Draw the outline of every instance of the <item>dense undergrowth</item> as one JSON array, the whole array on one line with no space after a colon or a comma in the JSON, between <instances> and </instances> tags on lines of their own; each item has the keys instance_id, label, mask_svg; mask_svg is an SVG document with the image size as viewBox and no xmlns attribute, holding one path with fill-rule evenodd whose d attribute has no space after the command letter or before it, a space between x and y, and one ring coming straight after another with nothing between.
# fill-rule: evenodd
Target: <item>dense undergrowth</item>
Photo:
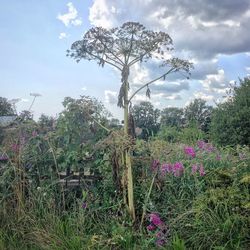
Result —
<instances>
[{"instance_id":1,"label":"dense undergrowth","mask_svg":"<svg viewBox=\"0 0 250 250\"><path fill-rule=\"evenodd\" d=\"M117 182L119 176L114 175L114 166L123 166L118 164L114 165L114 160L119 161L115 154L123 150L123 146L127 142L121 140L118 133L110 134L106 139L93 144L88 144L70 151L68 146L63 147L56 131L49 133L35 132L26 126L20 130L23 135L22 139L10 135L1 148L0 201L0 249L156 249L160 248L169 249L249 249L250 245L250 196L249 192L250 178L250 155L248 147L220 148L196 138L185 140L185 144L179 142L171 143L158 137L152 138L148 142L141 140L133 141L133 156L132 160L134 172L136 211L137 220L133 223L127 213L123 198L121 184ZM88 187L84 186L77 190L65 190L58 185L58 171L65 169L65 161L77 170L82 165L87 166L94 172L99 174L102 178L93 185ZM90 161L85 161L79 163L79 159L85 159L91 149L94 152Z\"/></svg>"}]
</instances>

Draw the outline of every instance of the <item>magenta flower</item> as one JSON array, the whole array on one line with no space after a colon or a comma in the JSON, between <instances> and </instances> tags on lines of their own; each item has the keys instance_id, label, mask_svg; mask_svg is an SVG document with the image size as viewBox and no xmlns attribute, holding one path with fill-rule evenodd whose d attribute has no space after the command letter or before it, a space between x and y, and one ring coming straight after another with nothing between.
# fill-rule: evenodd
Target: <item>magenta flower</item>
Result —
<instances>
[{"instance_id":1,"label":"magenta flower","mask_svg":"<svg viewBox=\"0 0 250 250\"><path fill-rule=\"evenodd\" d=\"M164 239L157 239L155 244L156 244L157 247L161 247L166 243Z\"/></svg>"},{"instance_id":2,"label":"magenta flower","mask_svg":"<svg viewBox=\"0 0 250 250\"><path fill-rule=\"evenodd\" d=\"M172 172L173 167L172 164L163 163L161 167L161 173L163 174Z\"/></svg>"},{"instance_id":3,"label":"magenta flower","mask_svg":"<svg viewBox=\"0 0 250 250\"><path fill-rule=\"evenodd\" d=\"M178 162L176 162L173 167L173 172L175 177L179 177L179 176L183 175L184 171L184 167L182 163Z\"/></svg>"},{"instance_id":4,"label":"magenta flower","mask_svg":"<svg viewBox=\"0 0 250 250\"><path fill-rule=\"evenodd\" d=\"M85 202L82 203L82 208L85 209L87 208L87 203Z\"/></svg>"},{"instance_id":5,"label":"magenta flower","mask_svg":"<svg viewBox=\"0 0 250 250\"><path fill-rule=\"evenodd\" d=\"M195 151L193 147L184 147L184 151L186 155L191 156L193 159L196 155Z\"/></svg>"},{"instance_id":6,"label":"magenta flower","mask_svg":"<svg viewBox=\"0 0 250 250\"><path fill-rule=\"evenodd\" d=\"M200 141L197 141L197 144L200 149L204 149L206 144L207 143L202 140L198 140Z\"/></svg>"},{"instance_id":7,"label":"magenta flower","mask_svg":"<svg viewBox=\"0 0 250 250\"><path fill-rule=\"evenodd\" d=\"M199 170L200 176L204 176L205 175L205 171L203 165L201 163Z\"/></svg>"},{"instance_id":8,"label":"magenta flower","mask_svg":"<svg viewBox=\"0 0 250 250\"><path fill-rule=\"evenodd\" d=\"M193 165L192 168L192 174L196 174L197 170L198 170L198 166L197 165Z\"/></svg>"},{"instance_id":9,"label":"magenta flower","mask_svg":"<svg viewBox=\"0 0 250 250\"><path fill-rule=\"evenodd\" d=\"M148 216L150 217L150 221L153 225L158 226L162 225L163 223L160 218L158 214L154 213L152 213Z\"/></svg>"},{"instance_id":10,"label":"magenta flower","mask_svg":"<svg viewBox=\"0 0 250 250\"><path fill-rule=\"evenodd\" d=\"M147 230L150 231L152 231L156 229L156 226L152 224L151 224L147 226Z\"/></svg>"}]
</instances>

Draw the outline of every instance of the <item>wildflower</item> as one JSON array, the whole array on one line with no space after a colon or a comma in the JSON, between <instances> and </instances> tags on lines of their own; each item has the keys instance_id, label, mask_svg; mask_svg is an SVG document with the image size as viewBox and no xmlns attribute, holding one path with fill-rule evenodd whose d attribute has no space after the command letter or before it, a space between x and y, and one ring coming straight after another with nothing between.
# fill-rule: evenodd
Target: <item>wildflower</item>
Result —
<instances>
[{"instance_id":1,"label":"wildflower","mask_svg":"<svg viewBox=\"0 0 250 250\"><path fill-rule=\"evenodd\" d=\"M156 226L152 224L151 224L147 226L147 230L150 231L152 231L156 229Z\"/></svg>"},{"instance_id":2,"label":"wildflower","mask_svg":"<svg viewBox=\"0 0 250 250\"><path fill-rule=\"evenodd\" d=\"M161 171L163 175L164 174L167 172L169 173L172 172L173 167L172 164L169 164L163 163L161 167Z\"/></svg>"},{"instance_id":3,"label":"wildflower","mask_svg":"<svg viewBox=\"0 0 250 250\"><path fill-rule=\"evenodd\" d=\"M161 247L166 243L164 239L157 239L156 242L156 246Z\"/></svg>"},{"instance_id":4,"label":"wildflower","mask_svg":"<svg viewBox=\"0 0 250 250\"><path fill-rule=\"evenodd\" d=\"M7 161L8 159L8 157L4 155L0 155L0 161Z\"/></svg>"},{"instance_id":5,"label":"wildflower","mask_svg":"<svg viewBox=\"0 0 250 250\"><path fill-rule=\"evenodd\" d=\"M193 165L192 168L192 174L196 174L197 170L198 170L198 166L197 165Z\"/></svg>"},{"instance_id":6,"label":"wildflower","mask_svg":"<svg viewBox=\"0 0 250 250\"><path fill-rule=\"evenodd\" d=\"M185 154L191 156L193 159L196 155L195 151L193 147L184 147L184 150Z\"/></svg>"},{"instance_id":7,"label":"wildflower","mask_svg":"<svg viewBox=\"0 0 250 250\"><path fill-rule=\"evenodd\" d=\"M153 160L152 165L151 163L151 167L153 171L157 171L158 168L160 164L160 161L158 160Z\"/></svg>"},{"instance_id":8,"label":"wildflower","mask_svg":"<svg viewBox=\"0 0 250 250\"><path fill-rule=\"evenodd\" d=\"M204 149L206 144L207 143L202 140L199 140L197 143L197 144L200 149Z\"/></svg>"},{"instance_id":9,"label":"wildflower","mask_svg":"<svg viewBox=\"0 0 250 250\"><path fill-rule=\"evenodd\" d=\"M154 213L152 213L148 216L150 217L150 221L153 225L158 226L162 225L163 223L160 218L158 214Z\"/></svg>"},{"instance_id":10,"label":"wildflower","mask_svg":"<svg viewBox=\"0 0 250 250\"><path fill-rule=\"evenodd\" d=\"M85 202L82 203L82 208L85 209L87 208L87 203Z\"/></svg>"},{"instance_id":11,"label":"wildflower","mask_svg":"<svg viewBox=\"0 0 250 250\"><path fill-rule=\"evenodd\" d=\"M205 145L205 149L207 152L211 152L215 151L215 150L214 146L210 143L208 143Z\"/></svg>"},{"instance_id":12,"label":"wildflower","mask_svg":"<svg viewBox=\"0 0 250 250\"><path fill-rule=\"evenodd\" d=\"M203 165L201 163L199 170L200 176L204 176L205 175L205 171Z\"/></svg>"},{"instance_id":13,"label":"wildflower","mask_svg":"<svg viewBox=\"0 0 250 250\"><path fill-rule=\"evenodd\" d=\"M183 175L184 171L184 167L182 163L178 162L176 162L173 167L173 172L175 177L179 177L179 176Z\"/></svg>"}]
</instances>

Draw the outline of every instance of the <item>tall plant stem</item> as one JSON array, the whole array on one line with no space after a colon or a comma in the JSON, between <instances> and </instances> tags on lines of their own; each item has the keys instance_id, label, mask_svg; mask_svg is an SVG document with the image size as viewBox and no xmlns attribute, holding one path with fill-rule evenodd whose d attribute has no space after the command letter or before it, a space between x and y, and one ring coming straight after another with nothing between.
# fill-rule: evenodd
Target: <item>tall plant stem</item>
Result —
<instances>
[{"instance_id":1,"label":"tall plant stem","mask_svg":"<svg viewBox=\"0 0 250 250\"><path fill-rule=\"evenodd\" d=\"M125 161L127 176L127 185L128 197L128 201L129 213L134 222L135 220L135 210L134 206L133 187L133 176L132 172L131 159L129 149L126 149L124 153L125 153ZM127 80L125 86L124 105L124 134L127 135L128 135L128 83Z\"/></svg>"}]
</instances>

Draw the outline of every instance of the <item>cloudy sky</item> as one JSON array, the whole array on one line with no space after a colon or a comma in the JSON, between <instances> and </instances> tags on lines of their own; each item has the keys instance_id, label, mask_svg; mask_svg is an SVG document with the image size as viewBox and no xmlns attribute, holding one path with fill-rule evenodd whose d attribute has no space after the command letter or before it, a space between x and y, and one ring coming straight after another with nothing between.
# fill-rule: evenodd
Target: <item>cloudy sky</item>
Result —
<instances>
[{"instance_id":1,"label":"cloudy sky","mask_svg":"<svg viewBox=\"0 0 250 250\"><path fill-rule=\"evenodd\" d=\"M53 0L36 1L32 0L1 0L0 17L0 43L1 47L0 58L0 95L9 99L21 98L17 105L18 110L28 109L32 101L31 93L38 93L43 96L38 97L33 107L35 118L42 113L55 116L63 109L61 103L66 95L77 99L81 95L97 96L116 117L121 118L121 110L116 107L117 95L120 85L120 77L117 71L108 66L101 68L94 62L82 61L78 64L66 56L66 51L74 41L79 40L87 30L93 26L101 26L108 28L119 26L125 22L130 21L140 22L148 29L167 32L173 40L176 56L193 62L195 67L189 80L185 79L183 75L178 74L169 76L165 82L161 81L155 83L151 89L151 100L155 107L162 108L169 106L184 106L195 98L203 98L212 104L223 98L230 83L250 74L250 0L244 0L202 0L178 0L174 1L168 0L96 0L92 1L88 0L57 1ZM156 76L162 72L153 61L143 65L136 65L130 75L130 80L134 88ZM147 99L143 90L135 99L134 103Z\"/></svg>"}]
</instances>

